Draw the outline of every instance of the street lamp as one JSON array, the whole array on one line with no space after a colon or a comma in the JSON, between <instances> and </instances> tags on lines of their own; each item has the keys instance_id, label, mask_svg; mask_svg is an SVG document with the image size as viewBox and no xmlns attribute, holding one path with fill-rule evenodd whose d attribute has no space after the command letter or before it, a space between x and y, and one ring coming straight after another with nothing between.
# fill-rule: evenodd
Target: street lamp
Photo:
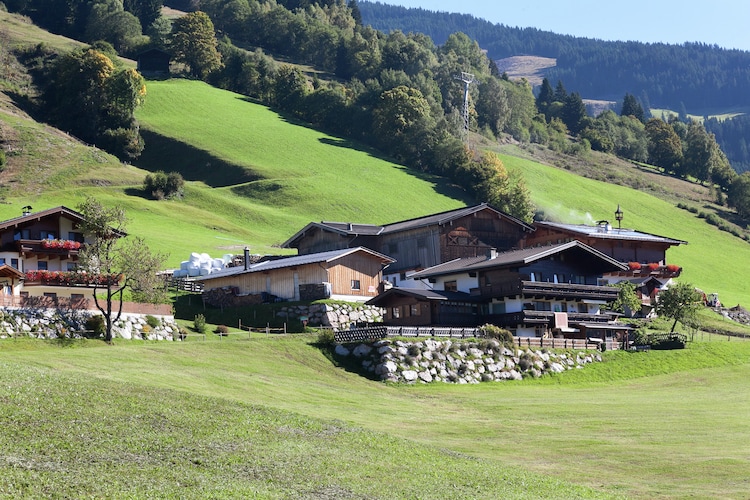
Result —
<instances>
[{"instance_id":1,"label":"street lamp","mask_svg":"<svg viewBox=\"0 0 750 500\"><path fill-rule=\"evenodd\" d=\"M621 209L619 203L615 212L615 219L617 220L618 224L618 230L622 229L621 228L621 222L623 218L623 213Z\"/></svg>"}]
</instances>

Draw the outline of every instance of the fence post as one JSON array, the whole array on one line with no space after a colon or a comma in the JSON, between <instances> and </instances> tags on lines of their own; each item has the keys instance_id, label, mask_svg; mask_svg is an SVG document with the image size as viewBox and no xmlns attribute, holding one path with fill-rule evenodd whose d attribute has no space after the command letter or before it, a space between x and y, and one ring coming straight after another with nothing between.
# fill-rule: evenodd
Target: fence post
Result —
<instances>
[{"instance_id":1,"label":"fence post","mask_svg":"<svg viewBox=\"0 0 750 500\"><path fill-rule=\"evenodd\" d=\"M267 335L270 335L270 323L267 323L266 330Z\"/></svg>"},{"instance_id":2,"label":"fence post","mask_svg":"<svg viewBox=\"0 0 750 500\"><path fill-rule=\"evenodd\" d=\"M242 330L242 326L241 317L238 321L238 327L241 331Z\"/></svg>"},{"instance_id":3,"label":"fence post","mask_svg":"<svg viewBox=\"0 0 750 500\"><path fill-rule=\"evenodd\" d=\"M285 321L283 324L283 333L286 334L287 332L287 324Z\"/></svg>"}]
</instances>

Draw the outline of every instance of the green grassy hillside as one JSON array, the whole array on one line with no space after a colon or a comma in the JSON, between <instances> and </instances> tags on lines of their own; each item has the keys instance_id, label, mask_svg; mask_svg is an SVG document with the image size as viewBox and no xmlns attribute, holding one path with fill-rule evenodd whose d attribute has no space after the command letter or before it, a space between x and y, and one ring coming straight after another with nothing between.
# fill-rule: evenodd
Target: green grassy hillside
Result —
<instances>
[{"instance_id":1,"label":"green grassy hillside","mask_svg":"<svg viewBox=\"0 0 750 500\"><path fill-rule=\"evenodd\" d=\"M612 497L649 498L740 498L748 491L746 444L750 437L748 392L741 390L750 374L750 343L713 337L711 342L692 343L686 350L643 353L607 352L606 362L556 376L519 383L437 384L411 386L386 385L333 366L306 336L257 337L250 338L162 343L123 341L113 346L92 342L60 344L11 339L0 341L0 399L7 404L0 405L0 463L4 464L0 494L35 497L54 491L61 496L173 496L197 498L209 492L218 497L302 498L589 498Z\"/></svg>"},{"instance_id":2,"label":"green grassy hillside","mask_svg":"<svg viewBox=\"0 0 750 500\"><path fill-rule=\"evenodd\" d=\"M125 206L132 220L131 233L147 238L154 248L170 254L169 264L175 266L195 251L218 255L237 251L247 245L256 253L279 252L278 245L310 221L321 220L384 223L451 209L472 202L461 197L462 192L439 178L417 173L378 157L375 152L300 125L238 95L188 80L149 81L146 105L138 112L147 142L145 156L134 166L121 165L102 152L81 146L66 136L57 134L27 118L0 113L1 120L17 133L24 154L0 178L8 177L6 205L0 205L0 217L14 217L26 203L40 209L60 204L75 206L88 194ZM501 157L508 168L522 170L537 206L564 222L589 222L611 218L618 202L626 214L623 226L687 241L686 245L669 250L668 260L684 267L684 278L707 291L718 292L724 304L750 303L750 286L743 271L750 262L750 244L707 224L692 213L676 208L671 196L653 190L649 193L583 178L570 172L504 153ZM146 199L139 188L144 174L157 169L181 172L188 181L184 200L159 202ZM49 160L53 150L58 154L51 169Z\"/></svg>"}]
</instances>

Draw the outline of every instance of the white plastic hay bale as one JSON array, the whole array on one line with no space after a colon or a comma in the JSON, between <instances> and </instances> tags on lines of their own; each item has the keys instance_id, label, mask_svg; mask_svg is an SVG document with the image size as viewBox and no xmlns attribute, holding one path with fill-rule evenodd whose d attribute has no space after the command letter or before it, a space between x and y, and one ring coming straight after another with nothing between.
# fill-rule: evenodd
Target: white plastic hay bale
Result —
<instances>
[{"instance_id":1,"label":"white plastic hay bale","mask_svg":"<svg viewBox=\"0 0 750 500\"><path fill-rule=\"evenodd\" d=\"M173 273L173 277L178 278L183 278L188 276L188 271L185 269L181 269L179 270L175 270Z\"/></svg>"},{"instance_id":2,"label":"white plastic hay bale","mask_svg":"<svg viewBox=\"0 0 750 500\"><path fill-rule=\"evenodd\" d=\"M225 265L230 263L233 261L234 257L234 255L232 254L224 254L222 258L222 260Z\"/></svg>"},{"instance_id":3,"label":"white plastic hay bale","mask_svg":"<svg viewBox=\"0 0 750 500\"><path fill-rule=\"evenodd\" d=\"M204 268L202 267L199 271L199 276L206 276L210 274L210 268Z\"/></svg>"},{"instance_id":4,"label":"white plastic hay bale","mask_svg":"<svg viewBox=\"0 0 750 500\"><path fill-rule=\"evenodd\" d=\"M225 264L224 260L220 258L215 258L213 259L212 260L212 266L210 266L214 269L223 269Z\"/></svg>"},{"instance_id":5,"label":"white plastic hay bale","mask_svg":"<svg viewBox=\"0 0 750 500\"><path fill-rule=\"evenodd\" d=\"M191 254L189 260L192 263L196 263L200 262L201 258L201 255L198 253L194 252L192 253Z\"/></svg>"},{"instance_id":6,"label":"white plastic hay bale","mask_svg":"<svg viewBox=\"0 0 750 500\"><path fill-rule=\"evenodd\" d=\"M188 268L189 263L190 265L190 261L182 261L180 265L180 270L185 270L185 272Z\"/></svg>"}]
</instances>

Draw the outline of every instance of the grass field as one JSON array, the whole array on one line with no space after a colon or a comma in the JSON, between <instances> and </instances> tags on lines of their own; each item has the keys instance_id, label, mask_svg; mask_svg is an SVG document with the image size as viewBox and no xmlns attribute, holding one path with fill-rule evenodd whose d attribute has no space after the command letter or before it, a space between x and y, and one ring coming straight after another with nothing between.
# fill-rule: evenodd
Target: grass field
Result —
<instances>
[{"instance_id":1,"label":"grass field","mask_svg":"<svg viewBox=\"0 0 750 500\"><path fill-rule=\"evenodd\" d=\"M687 350L641 353L609 352L605 362L559 376L516 383L488 383L470 386L447 385L395 386L371 381L335 366L312 344L314 337L304 335L163 343L131 341L109 346L94 342L60 344L23 340L0 341L0 422L0 463L5 464L0 490L5 496L66 495L198 498L211 492L213 497L304 498L585 498L615 497L648 498L742 498L750 486L746 443L750 437L750 393L743 389L750 373L750 343L713 336L711 342L692 343Z\"/></svg>"}]
</instances>

